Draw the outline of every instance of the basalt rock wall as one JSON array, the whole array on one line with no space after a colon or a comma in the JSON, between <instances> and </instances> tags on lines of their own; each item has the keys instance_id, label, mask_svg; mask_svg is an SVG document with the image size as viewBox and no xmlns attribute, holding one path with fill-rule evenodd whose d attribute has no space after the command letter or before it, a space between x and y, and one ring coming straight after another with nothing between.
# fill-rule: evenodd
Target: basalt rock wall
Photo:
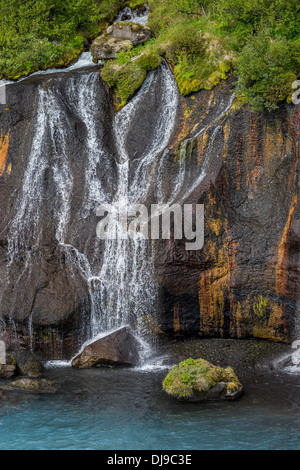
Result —
<instances>
[{"instance_id":1,"label":"basalt rock wall","mask_svg":"<svg viewBox=\"0 0 300 470\"><path fill-rule=\"evenodd\" d=\"M248 105L239 104L232 94L232 78L210 91L202 91L188 98L178 97L176 118L167 147L157 155L147 170L152 181L145 202L157 202L157 194L163 194L168 203L199 203L205 205L205 244L201 251L186 251L185 240L156 240L153 254L155 283L158 289L155 320L157 330L172 337L197 336L203 337L262 338L274 341L288 342L297 336L297 320L299 316L299 258L300 210L298 201L299 181L299 106L282 104L275 112L253 112ZM97 191L112 195L116 192L118 160L113 125L115 113L112 95L99 76L99 71L84 71L71 74L34 77L7 88L7 105L0 105L0 316L2 320L2 333L25 343L49 359L71 357L88 336L92 298L93 281L87 272L86 259L101 263L105 247L96 241L96 210ZM154 72L153 90L147 88L147 98L139 102L125 143L131 159L132 175L139 171L139 159L159 134L154 128L161 105L160 92L166 81L160 70ZM26 175L31 171L32 185L26 183ZM34 158L36 167L33 172L29 162ZM92 152L100 143L99 155ZM47 115L43 122L41 110ZM40 150L34 154L37 144Z\"/></svg>"},{"instance_id":2,"label":"basalt rock wall","mask_svg":"<svg viewBox=\"0 0 300 470\"><path fill-rule=\"evenodd\" d=\"M205 243L202 251L186 251L183 242L174 240L159 247L156 263L160 289L161 306L163 313L163 330L173 335L196 335L202 337L262 338L274 341L288 342L297 337L299 316L299 240L300 233L299 210L299 106L282 104L275 112L253 112L248 105L240 106L234 103L227 115L209 125L199 137L191 138L191 129L210 114L218 95L217 89L210 92L202 92L184 103L187 117L182 124L180 139L184 136L188 138L188 145L182 151L182 145L176 143L173 150L174 159L181 151L181 156L196 161L201 165L207 154L211 135L217 124L222 126L219 142L220 152L215 152L205 177L186 201L205 205Z\"/></svg>"}]
</instances>

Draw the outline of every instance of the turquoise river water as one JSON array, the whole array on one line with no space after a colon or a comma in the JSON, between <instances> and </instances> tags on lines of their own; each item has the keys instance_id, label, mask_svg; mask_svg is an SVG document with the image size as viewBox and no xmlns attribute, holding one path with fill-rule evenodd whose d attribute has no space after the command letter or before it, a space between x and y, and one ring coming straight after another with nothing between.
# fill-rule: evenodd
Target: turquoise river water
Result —
<instances>
[{"instance_id":1,"label":"turquoise river water","mask_svg":"<svg viewBox=\"0 0 300 470\"><path fill-rule=\"evenodd\" d=\"M216 402L197 404L180 403L167 396L162 389L161 384L167 370L150 371L117 369L74 370L65 367L48 369L46 374L48 378L61 382L61 390L55 395L32 395L16 394L0 404L0 449L57 449L152 450L244 449L299 449L300 423L299 376L284 374L265 374L244 382L246 393L241 399L235 402Z\"/></svg>"}]
</instances>

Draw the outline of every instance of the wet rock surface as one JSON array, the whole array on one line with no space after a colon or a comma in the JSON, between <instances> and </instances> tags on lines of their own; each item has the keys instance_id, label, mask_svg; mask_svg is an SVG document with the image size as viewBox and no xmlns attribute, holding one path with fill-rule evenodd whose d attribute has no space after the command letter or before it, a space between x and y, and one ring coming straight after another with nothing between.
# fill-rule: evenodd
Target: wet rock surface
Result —
<instances>
[{"instance_id":1,"label":"wet rock surface","mask_svg":"<svg viewBox=\"0 0 300 470\"><path fill-rule=\"evenodd\" d=\"M139 358L139 344L129 327L124 327L96 341L85 347L83 351L76 357L72 360L72 366L76 368L87 368L99 366L133 366L138 364Z\"/></svg>"},{"instance_id":2,"label":"wet rock surface","mask_svg":"<svg viewBox=\"0 0 300 470\"><path fill-rule=\"evenodd\" d=\"M291 346L287 344L270 342L262 340L251 339L247 340L223 339L217 338L189 339L179 338L173 341L163 340L158 347L159 354L168 357L170 365L184 360L190 357L195 359L200 357L211 363L224 367L231 365L239 376L244 377L253 370L264 369L274 370L274 362L276 358L285 357L291 352Z\"/></svg>"},{"instance_id":3,"label":"wet rock surface","mask_svg":"<svg viewBox=\"0 0 300 470\"><path fill-rule=\"evenodd\" d=\"M41 377L43 373L43 366L39 359L31 352L24 349L20 349L11 353L11 356L16 365L17 371L22 375L26 375L30 377Z\"/></svg>"},{"instance_id":4,"label":"wet rock surface","mask_svg":"<svg viewBox=\"0 0 300 470\"><path fill-rule=\"evenodd\" d=\"M81 325L89 322L90 308L90 299L88 286L76 264L76 252L73 245L83 254L87 238L93 238L87 248L86 257L91 252L96 235L96 226L98 221L95 211L91 210L81 221L76 221L78 214L82 214L87 195L83 194L85 174L87 170L86 127L75 112L76 105L72 101L70 87L76 87L82 81L87 82L86 92L92 85L97 99L91 106L98 118L97 126L98 138L103 148L107 150L107 160L112 159L113 147L110 125L113 106L97 70L91 73L86 71L32 77L14 85L7 86L7 106L0 105L0 135L6 135L9 142L5 155L5 169L0 178L0 215L0 277L2 278L0 316L6 322L5 331L5 341L12 351L16 342L29 349L32 340L34 352L41 352L43 359L70 358L82 344L85 332ZM56 188L54 169L55 153L60 154L61 146L54 147L49 125L44 138L45 146L36 169L40 172L40 209L35 211L36 223L23 231L19 225L18 229L22 235L26 235L26 243L14 241L15 245L9 270L6 269L7 263L8 239L14 238L12 225L29 190L23 191L25 176L29 170L35 131L43 93L54 93L56 102L61 103L60 115L67 119L69 124L66 129L65 143L69 149L67 159L74 188L79 188L71 194L71 211L68 216L70 221L67 245L60 244L57 239L57 219L53 212L55 206L59 211L62 206L54 202L59 193ZM39 227L40 241L38 245L35 243L34 226ZM111 173L104 176L112 191L115 183L109 180ZM106 171L103 166L98 165L97 174L100 175ZM30 323L35 333L33 337L30 332ZM29 199L26 204L28 211L30 204ZM16 329L12 326L10 318L12 318ZM110 167L114 168L113 160Z\"/></svg>"},{"instance_id":5,"label":"wet rock surface","mask_svg":"<svg viewBox=\"0 0 300 470\"><path fill-rule=\"evenodd\" d=\"M0 391L0 402L6 401L8 398L8 394L5 392L1 390Z\"/></svg>"},{"instance_id":6,"label":"wet rock surface","mask_svg":"<svg viewBox=\"0 0 300 470\"><path fill-rule=\"evenodd\" d=\"M39 379L34 379L26 377L17 379L12 382L0 386L1 390L8 391L13 391L26 393L41 394L51 394L56 393L59 387L58 383L45 378Z\"/></svg>"},{"instance_id":7,"label":"wet rock surface","mask_svg":"<svg viewBox=\"0 0 300 470\"><path fill-rule=\"evenodd\" d=\"M192 337L257 338L288 342L292 340L299 301L299 167L299 106L282 104L275 112L252 112L249 106L226 108L231 96L233 78L211 91L205 91L180 99L176 124L167 149L157 160L160 182L157 188L154 174L152 189L147 196L148 201L157 203L157 193L163 189L167 201L178 182L183 182L177 197L185 203L204 203L206 216L204 249L199 251L186 251L184 240L157 241L155 255L155 280L159 290L157 305L158 330L167 334L168 338ZM82 325L90 325L91 300L88 283L79 268L78 253L90 259L94 256L97 223L96 204L85 191L89 186L85 178L88 168L87 127L79 110L85 110L84 101L90 104L89 109L96 112L85 121L96 123L97 142L101 143L105 157L98 158L95 173L108 194L113 195L116 189L116 155L112 125L114 112L112 97L97 72L85 72L37 77L7 87L7 106L0 105L1 158L3 169L0 179L0 238L1 316L5 322L8 335L17 335L28 348L33 340L33 351L42 352L44 359L71 358L89 335ZM50 130L50 114L45 128L44 145L34 173L38 179L39 198L35 200L35 211L31 214L37 224L19 226L25 218L16 218L18 206L26 194L22 192L24 178L28 171L41 95L50 92L55 95L63 120L57 128L67 129L65 140L54 145ZM130 167L133 173L138 172L140 159L157 135L153 125L157 120L164 82L158 69L153 90L135 113L125 144L131 156ZM58 186L58 174L72 175L72 189L64 240L60 239L57 220L66 220L61 209L65 205ZM21 239L14 241L9 230L14 221L14 227L24 228ZM97 256L100 266L104 248L99 242ZM69 166L67 174L59 165L67 161ZM63 146L68 149L67 157L60 157ZM205 175L197 182L192 176L201 174ZM80 102L79 84L85 99ZM7 275L8 258L12 260Z\"/></svg>"},{"instance_id":8,"label":"wet rock surface","mask_svg":"<svg viewBox=\"0 0 300 470\"><path fill-rule=\"evenodd\" d=\"M12 377L15 373L16 370L16 366L11 364L0 364L0 378L8 378Z\"/></svg>"},{"instance_id":9,"label":"wet rock surface","mask_svg":"<svg viewBox=\"0 0 300 470\"><path fill-rule=\"evenodd\" d=\"M246 338L253 337L288 342L295 338L294 328L299 309L299 246L299 127L300 107L284 105L272 113L265 112L255 113L246 105L241 108L233 106L230 112L219 119L214 110L221 107L220 102L212 107L208 98L219 95L216 89L211 92L202 92L187 101L192 111L180 134L188 139L172 151L170 158L179 156L182 161L196 162L206 160L206 171L203 179L189 196L188 201L205 205L205 242L202 250L188 252L181 240L157 243L156 270L160 291L161 304L163 311L161 329L173 336L185 336L197 334L201 337ZM219 96L226 96L225 85ZM201 109L204 117L198 125ZM217 119L215 124L206 124L213 121L215 115Z\"/></svg>"}]
</instances>

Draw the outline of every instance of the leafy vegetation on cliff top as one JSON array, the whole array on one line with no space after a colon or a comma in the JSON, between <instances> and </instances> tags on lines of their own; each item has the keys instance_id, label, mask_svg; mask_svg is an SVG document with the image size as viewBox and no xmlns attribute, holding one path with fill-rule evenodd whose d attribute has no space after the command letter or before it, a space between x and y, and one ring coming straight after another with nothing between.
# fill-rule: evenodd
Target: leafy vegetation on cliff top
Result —
<instances>
[{"instance_id":1,"label":"leafy vegetation on cliff top","mask_svg":"<svg viewBox=\"0 0 300 470\"><path fill-rule=\"evenodd\" d=\"M290 102L293 91L292 84L300 75L300 3L296 0L148 0L151 11L148 22L153 34L153 40L144 46L144 50L164 55L172 66L181 94L188 95L199 90L213 88L223 79L227 78L229 72L233 72L239 79L236 84L236 90L243 102L248 101L254 110L269 109L276 109L279 101L286 99ZM123 51L117 58L119 68L113 60L106 63L102 76L118 94L121 87L127 91L119 99L120 107L132 95L140 81L136 81L137 71L130 62L130 58L141 53L140 48L127 51L128 62ZM140 78L143 71L138 70Z\"/></svg>"},{"instance_id":2,"label":"leafy vegetation on cliff top","mask_svg":"<svg viewBox=\"0 0 300 470\"><path fill-rule=\"evenodd\" d=\"M121 54L113 65L106 65L105 78L115 89L119 105L123 105L142 82L146 72L160 62L158 55L164 55L172 65L181 94L186 95L202 89L210 89L216 85L232 71L238 76L237 92L251 104L254 110L275 109L281 100L290 99L293 91L291 85L300 76L300 4L298 0L148 0L151 11L148 22L154 38L144 46ZM87 42L98 34L116 17L118 10L128 2L120 0L21 0L0 0L0 77L15 78L39 69L65 65L78 56ZM144 51L144 58L132 65L131 57L139 55ZM135 0L134 5L142 2ZM148 56L149 63L144 62Z\"/></svg>"},{"instance_id":3,"label":"leafy vegetation on cliff top","mask_svg":"<svg viewBox=\"0 0 300 470\"><path fill-rule=\"evenodd\" d=\"M275 109L279 101L290 97L293 91L291 85L300 76L300 3L296 0L148 0L152 12L149 18L149 24L157 40L164 49L166 56L174 66L174 71L181 93L188 94L203 88L213 88L232 69L238 78L237 92L244 96L256 111L264 108Z\"/></svg>"},{"instance_id":4,"label":"leafy vegetation on cliff top","mask_svg":"<svg viewBox=\"0 0 300 470\"><path fill-rule=\"evenodd\" d=\"M124 0L8 0L0 0L0 77L15 79L23 75L27 75L39 69L46 69L53 66L62 66L66 65L78 57L79 53L83 51L85 43L101 32L102 28L115 18L119 10L124 4Z\"/></svg>"}]
</instances>

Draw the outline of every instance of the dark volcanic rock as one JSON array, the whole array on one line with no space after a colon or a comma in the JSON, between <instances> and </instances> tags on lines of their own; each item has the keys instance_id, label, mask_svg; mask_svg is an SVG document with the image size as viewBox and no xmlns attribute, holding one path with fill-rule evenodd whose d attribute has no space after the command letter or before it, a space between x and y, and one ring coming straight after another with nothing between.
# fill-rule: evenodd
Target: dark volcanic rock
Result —
<instances>
[{"instance_id":1,"label":"dark volcanic rock","mask_svg":"<svg viewBox=\"0 0 300 470\"><path fill-rule=\"evenodd\" d=\"M94 170L99 178L103 179L102 185L114 190L114 145L111 130L113 104L96 68L92 73L84 71L31 77L21 82L7 86L7 105L0 105L0 150L2 170L0 176L0 264L1 294L0 317L6 325L6 335L12 344L20 339L27 349L32 341L34 350L44 359L69 358L77 351L85 338L85 331L82 325L89 323L90 307L89 289L76 260L77 251L89 257L95 246L97 220L96 211L99 201L91 202L88 214L83 211L89 196L82 189L86 187L85 175L88 164L88 151L86 147L87 130L77 113L77 101L72 101L79 84L83 83L87 94L93 85L96 102L89 104L97 118L97 137L107 155L105 158L113 172L107 175L101 161ZM43 93L49 93L55 105L60 107L60 115L65 121L63 143L58 135L52 136L50 130L52 107L46 108L44 116L48 119L43 138L43 149L38 158L37 171L40 171L38 187L26 202L26 212L15 226L20 208L31 187L23 188L30 166L36 126L40 123L41 97ZM55 179L55 164L58 172L62 172L61 162L69 167L63 183L66 187L68 174L74 190L65 193L70 196L68 215L69 219L68 228L64 235L66 244L60 244L57 238L57 223L64 220L61 211L63 204ZM20 239L14 239L14 253L8 271L7 264L8 239L12 239L19 229ZM25 219L31 209L31 200L34 206L33 219L26 224ZM68 149L67 155L61 156L63 146ZM98 252L100 258L102 249L99 243ZM75 91L70 93L71 85Z\"/></svg>"},{"instance_id":2,"label":"dark volcanic rock","mask_svg":"<svg viewBox=\"0 0 300 470\"><path fill-rule=\"evenodd\" d=\"M139 360L139 356L138 352L139 348L139 344L129 327L124 327L92 343L84 348L83 352L73 359L72 366L78 368L86 368L98 366L112 366L132 366L137 364Z\"/></svg>"},{"instance_id":3,"label":"dark volcanic rock","mask_svg":"<svg viewBox=\"0 0 300 470\"><path fill-rule=\"evenodd\" d=\"M5 392L1 390L0 391L0 402L3 401L7 400L8 396L9 395Z\"/></svg>"},{"instance_id":4,"label":"dark volcanic rock","mask_svg":"<svg viewBox=\"0 0 300 470\"><path fill-rule=\"evenodd\" d=\"M11 355L15 362L17 367L18 372L23 375L26 375L30 377L40 377L43 373L43 365L39 360L32 352L25 350L19 350L12 353Z\"/></svg>"},{"instance_id":5,"label":"dark volcanic rock","mask_svg":"<svg viewBox=\"0 0 300 470\"><path fill-rule=\"evenodd\" d=\"M182 184L176 198L184 203L205 205L205 241L203 251L186 251L184 240L158 240L155 244L155 274L159 292L156 318L159 331L175 337L257 338L288 342L293 338L300 302L300 259L299 136L300 106L283 104L274 112L252 112L249 106L226 108L232 96L232 80L227 80L211 91L203 91L179 100L177 122L165 152L158 156L151 172L153 184L145 203L157 203L157 193L163 192L165 201L172 200L173 189ZM116 175L117 156L113 126L114 108L111 94L95 70L32 77L16 84L7 86L7 105L0 105L0 147L1 163L0 186L0 260L1 296L0 315L11 343L16 332L17 340L26 347L32 342L33 348L44 359L71 358L89 334L83 327L90 324L91 300L88 284L82 270L85 258L91 262L96 251L98 257L92 269L98 273L101 266L104 243L97 243L96 232L98 202L87 192L91 182L100 181L103 193L113 200L118 179ZM133 114L125 144L129 155L131 175L140 171L140 160L157 138L156 123L161 112L163 88L165 84L160 68L153 72L152 89ZM41 149L31 181L38 181L38 191L31 195L35 210L28 200L23 214L19 208L30 188L23 192L23 184L30 167L34 137L42 134L35 131L42 104L45 108L46 122ZM89 161L88 131L81 114L84 103L88 103L88 123L96 123L96 141L101 147L102 156L92 168ZM58 230L58 224L67 218L67 226L62 237ZM63 199L58 183L59 174L66 189ZM15 227L19 227L20 238L16 241L13 237ZM58 120L52 134L50 127L54 117ZM68 215L62 210L69 197ZM89 170L92 176L88 182L85 176ZM30 214L31 219L27 226L24 221Z\"/></svg>"},{"instance_id":6,"label":"dark volcanic rock","mask_svg":"<svg viewBox=\"0 0 300 470\"><path fill-rule=\"evenodd\" d=\"M186 140L177 144L169 157L173 162L179 154L181 161L188 159L190 169L197 162L206 162L206 170L203 178L184 202L205 204L205 247L199 251L187 251L182 240L161 241L157 243L156 264L157 280L160 286L160 304L163 311L161 329L172 335L233 338L247 338L252 337L287 342L295 337L294 326L299 313L300 252L299 155L299 136L300 106L282 104L276 112L252 112L249 106L235 107L221 119L217 119L218 100L222 95L225 100L228 83L210 92L202 92L186 102L191 112L179 137ZM195 137L196 131L208 125L207 129ZM212 95L216 100L212 105Z\"/></svg>"},{"instance_id":7,"label":"dark volcanic rock","mask_svg":"<svg viewBox=\"0 0 300 470\"><path fill-rule=\"evenodd\" d=\"M14 365L4 364L0 364L0 378L9 378L13 376L15 372L16 368L16 366Z\"/></svg>"}]
</instances>

